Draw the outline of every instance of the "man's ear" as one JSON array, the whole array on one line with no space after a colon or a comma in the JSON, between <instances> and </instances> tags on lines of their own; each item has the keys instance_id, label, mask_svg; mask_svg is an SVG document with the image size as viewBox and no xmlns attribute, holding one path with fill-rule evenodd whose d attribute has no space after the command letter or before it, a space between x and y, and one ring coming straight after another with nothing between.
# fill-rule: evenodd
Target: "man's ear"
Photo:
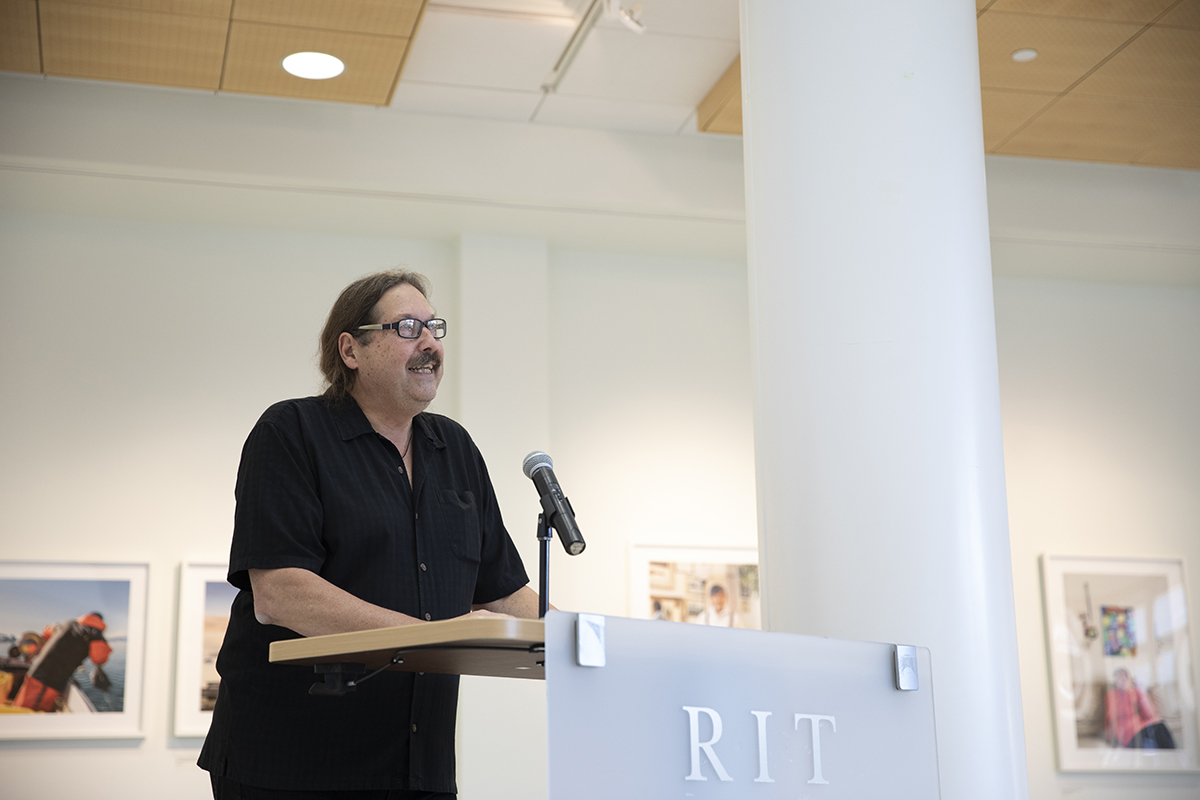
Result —
<instances>
[{"instance_id":1,"label":"man's ear","mask_svg":"<svg viewBox=\"0 0 1200 800\"><path fill-rule=\"evenodd\" d=\"M345 364L351 369L357 369L357 352L359 343L351 333L343 332L339 335L338 344L338 348L339 354Z\"/></svg>"}]
</instances>

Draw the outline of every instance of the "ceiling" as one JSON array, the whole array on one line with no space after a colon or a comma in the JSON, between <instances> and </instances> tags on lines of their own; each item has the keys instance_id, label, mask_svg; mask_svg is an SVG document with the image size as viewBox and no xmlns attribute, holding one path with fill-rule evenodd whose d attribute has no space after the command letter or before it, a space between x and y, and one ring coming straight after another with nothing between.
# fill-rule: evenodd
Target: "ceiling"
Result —
<instances>
[{"instance_id":1,"label":"ceiling","mask_svg":"<svg viewBox=\"0 0 1200 800\"><path fill-rule=\"evenodd\" d=\"M738 0L641 0L646 34L635 34L614 18L600 17L556 91L544 92L541 86L570 39L590 0L0 0L0 70L384 106L394 111L479 117L578 127L693 136L699 131L741 133ZM977 0L986 150L1002 154L1200 168L1200 0ZM287 75L278 66L282 56L300 49L333 52L347 63L346 73L330 81L307 81ZM1040 51L1035 61L1015 64L1009 54L1026 46Z\"/></svg>"},{"instance_id":2,"label":"ceiling","mask_svg":"<svg viewBox=\"0 0 1200 800\"><path fill-rule=\"evenodd\" d=\"M997 154L1200 169L1200 0L976 0L985 150ZM740 75L736 61L699 105L699 127L710 132L742 133ZM1033 61L1015 62L1011 54L1026 47L1039 51Z\"/></svg>"}]
</instances>

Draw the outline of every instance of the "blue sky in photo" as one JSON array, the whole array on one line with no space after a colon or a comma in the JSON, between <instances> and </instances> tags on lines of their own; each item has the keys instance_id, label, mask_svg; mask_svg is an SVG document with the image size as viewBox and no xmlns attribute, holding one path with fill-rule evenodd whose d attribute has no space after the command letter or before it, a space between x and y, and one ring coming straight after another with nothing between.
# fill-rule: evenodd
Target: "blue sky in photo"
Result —
<instances>
[{"instance_id":1,"label":"blue sky in photo","mask_svg":"<svg viewBox=\"0 0 1200 800\"><path fill-rule=\"evenodd\" d=\"M239 590L227 582L223 581L207 581L205 585L205 616L228 616L233 601Z\"/></svg>"},{"instance_id":2,"label":"blue sky in photo","mask_svg":"<svg viewBox=\"0 0 1200 800\"><path fill-rule=\"evenodd\" d=\"M23 579L8 578L0 580L0 633L17 636L26 631L33 631L40 634L45 627L95 611L102 613L107 628L104 636L109 640L127 637L129 620L130 581L126 580L60 579Z\"/></svg>"}]
</instances>

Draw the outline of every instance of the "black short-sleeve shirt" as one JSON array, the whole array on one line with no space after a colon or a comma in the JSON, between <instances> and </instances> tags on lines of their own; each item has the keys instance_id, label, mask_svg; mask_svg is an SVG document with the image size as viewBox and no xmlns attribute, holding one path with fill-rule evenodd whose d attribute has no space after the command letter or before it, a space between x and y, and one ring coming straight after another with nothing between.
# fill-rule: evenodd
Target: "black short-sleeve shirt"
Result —
<instances>
[{"instance_id":1,"label":"black short-sleeve shirt","mask_svg":"<svg viewBox=\"0 0 1200 800\"><path fill-rule=\"evenodd\" d=\"M422 412L413 420L413 482L411 488L398 450L375 431L353 399L332 405L323 398L306 398L274 404L260 419L245 444L238 474L229 581L239 588L217 665L222 680L210 730L198 763L202 768L244 784L277 789L332 790L402 789L454 793L454 732L458 677L385 671L343 697L311 696L307 689L317 679L312 668L268 663L270 642L299 636L288 629L256 622L248 569L305 568L365 601L422 619L441 620L468 613L472 606L509 596L528 582L521 560L505 528L482 457L464 429L446 417Z\"/></svg>"}]
</instances>

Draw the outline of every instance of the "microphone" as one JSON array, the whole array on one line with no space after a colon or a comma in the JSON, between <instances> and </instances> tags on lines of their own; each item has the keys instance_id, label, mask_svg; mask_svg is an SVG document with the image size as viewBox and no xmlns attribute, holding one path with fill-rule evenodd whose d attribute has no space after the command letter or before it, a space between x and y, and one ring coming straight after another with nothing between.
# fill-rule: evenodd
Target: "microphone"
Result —
<instances>
[{"instance_id":1,"label":"microphone","mask_svg":"<svg viewBox=\"0 0 1200 800\"><path fill-rule=\"evenodd\" d=\"M553 468L553 461L549 455L541 451L533 451L525 457L522 467L523 473L533 481L538 491L547 522L557 531L565 549L572 556L580 554L586 546L575 520L573 510L557 481Z\"/></svg>"}]
</instances>

